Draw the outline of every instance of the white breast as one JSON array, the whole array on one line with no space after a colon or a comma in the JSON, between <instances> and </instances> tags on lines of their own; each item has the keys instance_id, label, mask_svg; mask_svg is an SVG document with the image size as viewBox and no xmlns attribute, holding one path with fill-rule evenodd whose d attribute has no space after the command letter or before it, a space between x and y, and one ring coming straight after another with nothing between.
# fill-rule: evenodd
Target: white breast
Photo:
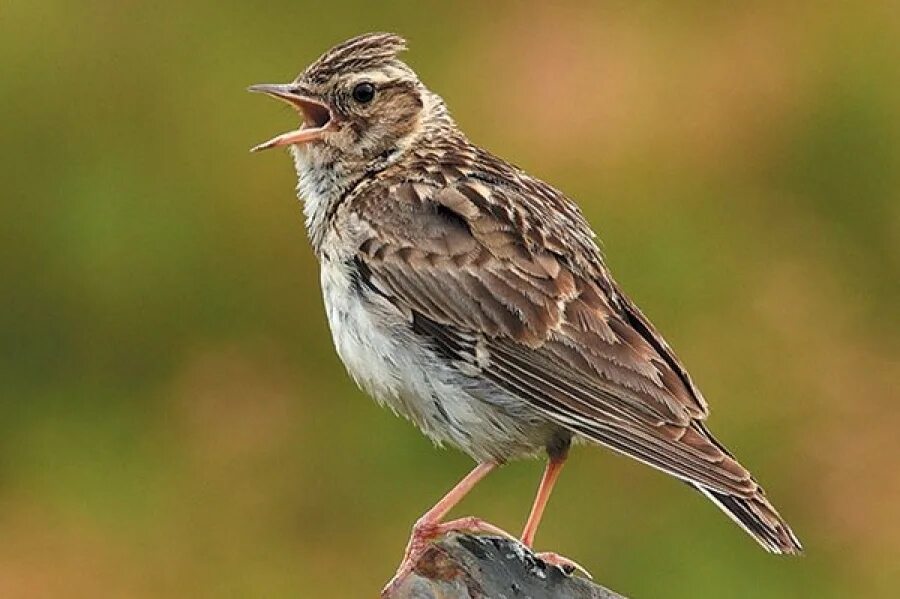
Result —
<instances>
[{"instance_id":1,"label":"white breast","mask_svg":"<svg viewBox=\"0 0 900 599\"><path fill-rule=\"evenodd\" d=\"M375 323L375 315L363 304L357 291L352 285L350 272L346 264L334 261L331 257L324 257L321 266L321 281L326 311L336 350L353 378L363 388L381 402L401 394L401 380L397 377L395 362L396 341L384 329L386 323Z\"/></svg>"},{"instance_id":2,"label":"white breast","mask_svg":"<svg viewBox=\"0 0 900 599\"><path fill-rule=\"evenodd\" d=\"M477 459L505 459L532 453L543 446L546 439L543 423L534 421L532 414L509 408L518 404L513 398L496 396L488 387L462 375L433 353L412 330L404 316L385 299L373 293L363 296L353 283L350 270L346 263L322 257L321 279L326 310L336 350L354 381L380 403L412 421L437 444L447 443L460 448Z\"/></svg>"}]
</instances>

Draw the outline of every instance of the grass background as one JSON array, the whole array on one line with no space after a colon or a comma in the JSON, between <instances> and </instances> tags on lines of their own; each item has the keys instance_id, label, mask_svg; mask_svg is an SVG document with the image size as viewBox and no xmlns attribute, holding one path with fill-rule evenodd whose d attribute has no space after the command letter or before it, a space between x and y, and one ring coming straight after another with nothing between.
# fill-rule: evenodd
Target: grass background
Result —
<instances>
[{"instance_id":1,"label":"grass background","mask_svg":"<svg viewBox=\"0 0 900 599\"><path fill-rule=\"evenodd\" d=\"M900 12L894 2L691 3L477 3L143 2L6 0L0 7L0 485L0 597L370 597L392 573L413 520L471 466L465 455L435 450L408 424L379 409L351 384L334 353L320 302L316 264L305 239L289 159L277 152L250 156L247 148L296 122L290 111L243 91L251 83L289 80L329 45L367 30L391 30L410 38L409 62L448 104L470 137L577 198L604 240L613 271L681 355L713 406L712 429L754 470L808 548L802 560L767 556L700 496L647 468L600 450L577 449L550 505L537 545L583 562L603 583L635 597L891 597L899 593L900 265ZM460 508L517 531L526 515L542 464L513 463L489 479Z\"/></svg>"}]
</instances>

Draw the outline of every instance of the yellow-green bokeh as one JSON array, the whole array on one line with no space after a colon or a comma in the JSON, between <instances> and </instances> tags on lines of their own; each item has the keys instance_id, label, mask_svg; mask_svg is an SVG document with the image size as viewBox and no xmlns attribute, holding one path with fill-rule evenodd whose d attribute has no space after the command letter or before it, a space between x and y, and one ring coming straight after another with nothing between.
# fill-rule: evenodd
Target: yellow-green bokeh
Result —
<instances>
[{"instance_id":1,"label":"yellow-green bokeh","mask_svg":"<svg viewBox=\"0 0 900 599\"><path fill-rule=\"evenodd\" d=\"M0 13L0 597L372 597L398 562L411 521L471 466L465 455L433 449L415 429L377 407L351 384L333 351L320 300L316 264L305 239L289 159L279 151L250 156L247 148L296 123L293 113L243 89L251 83L288 80L329 45L366 30L395 30L410 39L408 60L447 103L470 137L577 198L602 237L615 275L678 350L713 407L711 427L757 475L804 542L809 555L796 560L768 556L700 496L650 469L597 449L577 448L552 501L537 544L577 559L609 586L635 597L890 597L900 592L900 442L900 311L900 14L893 2L839 3L600 3L148 2L7 0ZM461 508L515 531L526 516L541 464L514 463L486 481Z\"/></svg>"}]
</instances>

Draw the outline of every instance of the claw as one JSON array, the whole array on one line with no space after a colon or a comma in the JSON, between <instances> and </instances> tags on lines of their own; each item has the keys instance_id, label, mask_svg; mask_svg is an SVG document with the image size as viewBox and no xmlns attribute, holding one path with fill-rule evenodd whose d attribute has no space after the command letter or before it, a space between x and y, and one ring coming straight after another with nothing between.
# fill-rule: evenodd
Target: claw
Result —
<instances>
[{"instance_id":1,"label":"claw","mask_svg":"<svg viewBox=\"0 0 900 599\"><path fill-rule=\"evenodd\" d=\"M593 580L592 575L582 566L575 561L553 552L535 553L535 557L549 565L555 566L562 570L565 574L570 575L577 571L584 575L588 579Z\"/></svg>"}]
</instances>

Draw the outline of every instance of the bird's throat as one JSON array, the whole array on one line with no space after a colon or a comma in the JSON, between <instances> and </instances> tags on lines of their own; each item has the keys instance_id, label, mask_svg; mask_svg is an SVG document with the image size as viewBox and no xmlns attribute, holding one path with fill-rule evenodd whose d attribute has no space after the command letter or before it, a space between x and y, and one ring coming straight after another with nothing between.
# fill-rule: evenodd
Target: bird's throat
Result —
<instances>
[{"instance_id":1,"label":"bird's throat","mask_svg":"<svg viewBox=\"0 0 900 599\"><path fill-rule=\"evenodd\" d=\"M321 144L313 146L291 146L290 150L298 178L297 193L302 202L307 232L314 249L318 255L328 225L328 221L338 203L345 197L346 193L365 173L365 169L359 165L349 164L340 154Z\"/></svg>"}]
</instances>

